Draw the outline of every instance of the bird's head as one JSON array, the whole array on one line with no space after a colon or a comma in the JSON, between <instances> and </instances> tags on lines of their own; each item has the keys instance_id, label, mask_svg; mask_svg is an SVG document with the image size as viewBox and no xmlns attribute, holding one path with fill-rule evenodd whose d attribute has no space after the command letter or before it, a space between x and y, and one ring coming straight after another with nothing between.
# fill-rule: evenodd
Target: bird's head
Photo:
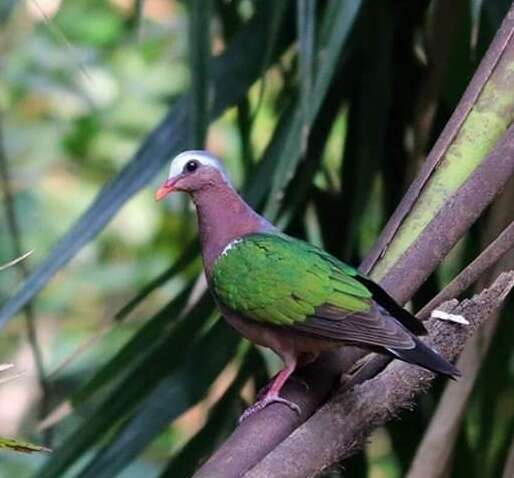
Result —
<instances>
[{"instance_id":1,"label":"bird's head","mask_svg":"<svg viewBox=\"0 0 514 478\"><path fill-rule=\"evenodd\" d=\"M156 200L160 200L173 191L181 191L193 193L220 183L229 183L228 177L221 162L216 158L207 152L200 150L184 151L171 161L168 179L159 187L155 194Z\"/></svg>"}]
</instances>

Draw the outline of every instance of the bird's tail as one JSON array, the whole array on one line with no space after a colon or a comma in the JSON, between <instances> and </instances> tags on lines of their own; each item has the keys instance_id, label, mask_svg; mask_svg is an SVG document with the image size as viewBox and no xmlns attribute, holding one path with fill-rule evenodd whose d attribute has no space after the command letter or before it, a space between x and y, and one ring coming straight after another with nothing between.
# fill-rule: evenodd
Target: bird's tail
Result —
<instances>
[{"instance_id":1,"label":"bird's tail","mask_svg":"<svg viewBox=\"0 0 514 478\"><path fill-rule=\"evenodd\" d=\"M387 350L397 358L406 362L414 364L430 370L430 371L444 375L454 379L458 378L461 374L459 370L445 359L441 355L418 339L419 338L414 337L415 347L410 349L395 349L387 348Z\"/></svg>"}]
</instances>

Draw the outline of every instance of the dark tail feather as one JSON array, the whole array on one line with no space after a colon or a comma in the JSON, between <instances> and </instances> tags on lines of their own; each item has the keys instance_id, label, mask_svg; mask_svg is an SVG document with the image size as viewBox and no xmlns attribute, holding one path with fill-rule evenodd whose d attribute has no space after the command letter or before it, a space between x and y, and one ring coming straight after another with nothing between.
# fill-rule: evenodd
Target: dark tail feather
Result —
<instances>
[{"instance_id":1,"label":"dark tail feather","mask_svg":"<svg viewBox=\"0 0 514 478\"><path fill-rule=\"evenodd\" d=\"M414 338L416 345L413 349L386 349L397 358L406 362L420 366L433 372L447 376L453 379L457 378L462 375L459 370L435 351L418 339Z\"/></svg>"}]
</instances>

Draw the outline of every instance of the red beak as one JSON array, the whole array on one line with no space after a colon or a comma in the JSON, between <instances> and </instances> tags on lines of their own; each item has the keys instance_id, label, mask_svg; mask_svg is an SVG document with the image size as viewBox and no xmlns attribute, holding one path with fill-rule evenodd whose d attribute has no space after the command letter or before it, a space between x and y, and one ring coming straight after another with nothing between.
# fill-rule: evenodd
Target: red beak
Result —
<instances>
[{"instance_id":1,"label":"red beak","mask_svg":"<svg viewBox=\"0 0 514 478\"><path fill-rule=\"evenodd\" d=\"M177 181L177 178L173 178L165 181L159 188L156 192L155 195L155 200L158 201L162 199L170 193L174 191L174 187Z\"/></svg>"}]
</instances>

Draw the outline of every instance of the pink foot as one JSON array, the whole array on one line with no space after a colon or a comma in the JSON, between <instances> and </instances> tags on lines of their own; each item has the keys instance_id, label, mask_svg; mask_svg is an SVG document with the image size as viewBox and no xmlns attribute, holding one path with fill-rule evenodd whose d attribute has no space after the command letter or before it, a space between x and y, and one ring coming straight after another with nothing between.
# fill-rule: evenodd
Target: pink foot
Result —
<instances>
[{"instance_id":1,"label":"pink foot","mask_svg":"<svg viewBox=\"0 0 514 478\"><path fill-rule=\"evenodd\" d=\"M287 406L300 415L301 414L301 410L299 406L293 402L277 395L268 394L254 403L254 404L247 408L239 418L239 423L241 423L249 417L255 413L263 409L269 405L273 403L281 403Z\"/></svg>"}]
</instances>

